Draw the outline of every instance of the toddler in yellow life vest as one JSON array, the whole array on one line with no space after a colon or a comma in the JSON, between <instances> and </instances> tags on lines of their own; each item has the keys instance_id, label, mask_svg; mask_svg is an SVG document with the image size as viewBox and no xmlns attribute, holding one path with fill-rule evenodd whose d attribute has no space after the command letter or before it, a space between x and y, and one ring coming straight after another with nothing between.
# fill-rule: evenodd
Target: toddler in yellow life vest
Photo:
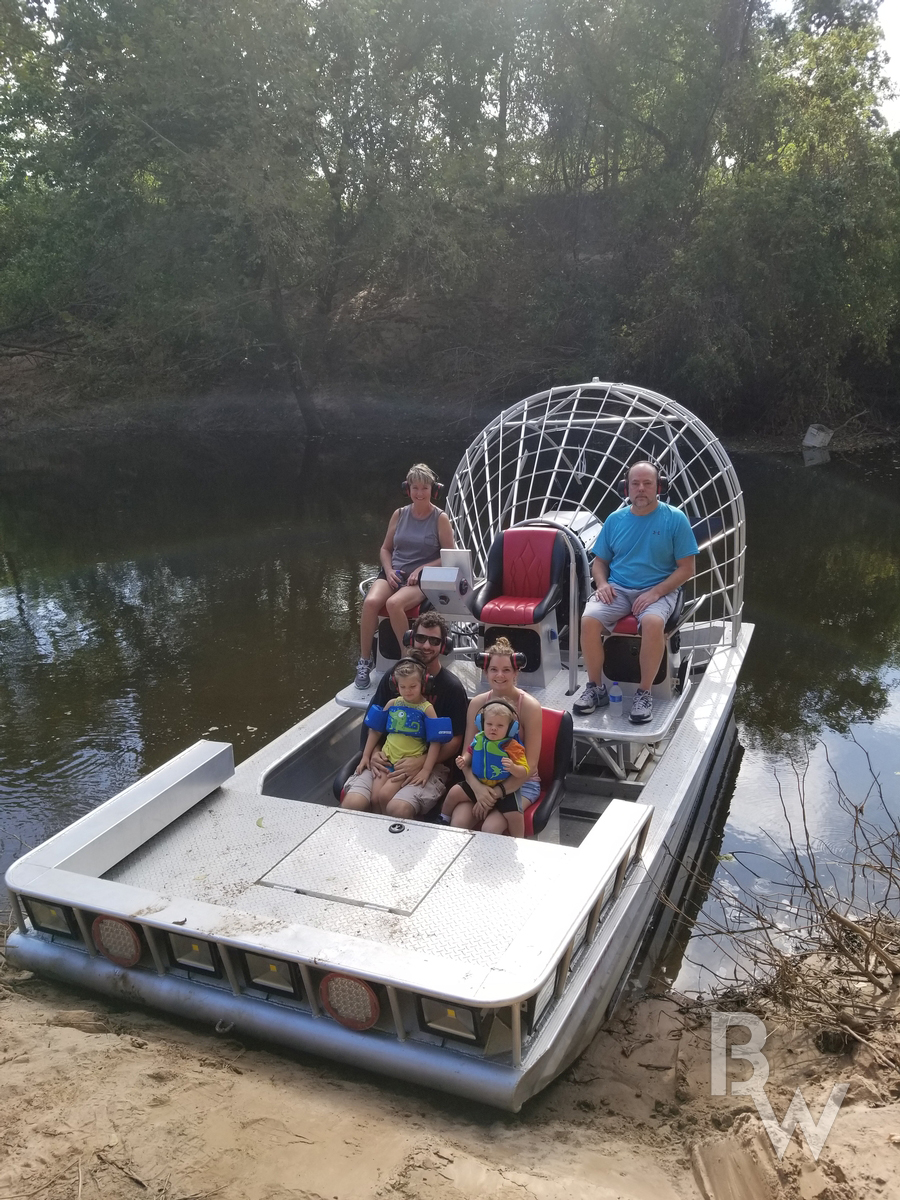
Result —
<instances>
[{"instance_id":1,"label":"toddler in yellow life vest","mask_svg":"<svg viewBox=\"0 0 900 1200\"><path fill-rule=\"evenodd\" d=\"M529 770L523 745L515 739L519 730L517 712L504 700L490 700L476 716L476 734L468 748L456 761L458 767L489 787L497 789L498 797L494 809L504 815L510 836L524 837L524 803L517 786L527 778ZM477 798L468 780L451 787L443 805L440 820L451 824L453 811L458 804L467 801L477 802ZM512 780L512 789L507 783Z\"/></svg>"},{"instance_id":2,"label":"toddler in yellow life vest","mask_svg":"<svg viewBox=\"0 0 900 1200\"><path fill-rule=\"evenodd\" d=\"M450 740L452 733L448 720L437 718L435 710L423 693L426 677L425 667L412 658L401 659L394 669L393 678L399 694L381 709L373 707L367 712L365 723L369 728L367 741L355 775L347 784L348 793L362 776L370 786L374 811L384 812L389 801L407 783L426 784L437 761L441 742ZM405 758L418 758L423 756L425 760L421 768L411 780L393 775L393 766ZM389 773L376 777L371 774L371 754L379 743L390 765Z\"/></svg>"}]
</instances>

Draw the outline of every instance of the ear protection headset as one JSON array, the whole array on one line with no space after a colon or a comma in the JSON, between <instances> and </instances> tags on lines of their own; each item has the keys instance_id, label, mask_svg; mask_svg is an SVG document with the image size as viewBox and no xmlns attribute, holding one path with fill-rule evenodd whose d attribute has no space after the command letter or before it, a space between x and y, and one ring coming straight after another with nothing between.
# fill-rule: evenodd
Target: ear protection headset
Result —
<instances>
[{"instance_id":1,"label":"ear protection headset","mask_svg":"<svg viewBox=\"0 0 900 1200\"><path fill-rule=\"evenodd\" d=\"M399 685L396 673L396 667L403 663L411 663L415 665L420 675L423 696L427 697L433 692L434 684L434 677L427 672L423 664L411 656L405 656L398 661L390 676L390 684L393 695L399 695Z\"/></svg>"},{"instance_id":2,"label":"ear protection headset","mask_svg":"<svg viewBox=\"0 0 900 1200\"><path fill-rule=\"evenodd\" d=\"M515 709L507 702L501 699L488 700L476 715L475 722L476 730L483 731L483 715L487 707L498 705L506 709L512 715L513 720L505 736L507 738L517 738L519 731L519 725L518 716Z\"/></svg>"},{"instance_id":3,"label":"ear protection headset","mask_svg":"<svg viewBox=\"0 0 900 1200\"><path fill-rule=\"evenodd\" d=\"M435 479L430 483L431 493L431 498L432 502L436 501L439 497L440 491L445 487L443 483ZM408 498L410 494L410 485L408 480L404 479L401 485L401 489Z\"/></svg>"},{"instance_id":4,"label":"ear protection headset","mask_svg":"<svg viewBox=\"0 0 900 1200\"><path fill-rule=\"evenodd\" d=\"M402 644L404 648L408 649L414 646L415 633L419 630L417 625L416 629L409 630L404 633L402 639ZM450 653L451 648L448 638L444 636L439 648L439 654L443 656ZM427 626L424 621L420 623L428 628L435 628L438 626Z\"/></svg>"},{"instance_id":5,"label":"ear protection headset","mask_svg":"<svg viewBox=\"0 0 900 1200\"><path fill-rule=\"evenodd\" d=\"M525 653L515 651L511 654L502 656L510 657L516 669L521 670L525 667L527 660ZM486 652L477 652L474 657L475 664L480 667L482 671L486 673L491 656Z\"/></svg>"},{"instance_id":6,"label":"ear protection headset","mask_svg":"<svg viewBox=\"0 0 900 1200\"><path fill-rule=\"evenodd\" d=\"M627 467L619 485L619 489L624 499L630 500L628 485L631 468L639 462L648 462L657 471L657 497L661 499L668 494L669 486L669 480L662 467L655 459L649 457L645 459L640 459Z\"/></svg>"}]
</instances>

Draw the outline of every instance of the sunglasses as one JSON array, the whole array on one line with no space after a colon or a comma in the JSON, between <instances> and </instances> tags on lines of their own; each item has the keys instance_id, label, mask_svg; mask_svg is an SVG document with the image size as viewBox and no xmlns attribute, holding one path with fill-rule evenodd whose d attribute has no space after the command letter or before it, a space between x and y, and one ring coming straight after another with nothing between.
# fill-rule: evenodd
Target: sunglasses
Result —
<instances>
[{"instance_id":1,"label":"sunglasses","mask_svg":"<svg viewBox=\"0 0 900 1200\"><path fill-rule=\"evenodd\" d=\"M443 640L442 636L437 636L422 634L417 632L413 635L415 643L422 646L427 645L434 647L439 647Z\"/></svg>"}]
</instances>

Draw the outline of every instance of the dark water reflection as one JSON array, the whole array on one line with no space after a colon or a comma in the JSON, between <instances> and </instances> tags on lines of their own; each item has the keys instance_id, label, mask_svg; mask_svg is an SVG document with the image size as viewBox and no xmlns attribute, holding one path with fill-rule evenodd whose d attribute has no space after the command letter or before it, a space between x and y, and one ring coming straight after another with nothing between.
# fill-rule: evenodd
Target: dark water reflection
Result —
<instances>
[{"instance_id":1,"label":"dark water reflection","mask_svg":"<svg viewBox=\"0 0 900 1200\"><path fill-rule=\"evenodd\" d=\"M388 515L401 500L398 483L410 462L424 458L447 478L484 417L448 414L441 428L412 409L395 422L400 434L387 438L370 416L348 418L328 440L307 449L294 434L148 435L33 442L0 457L0 625L0 862L4 869L24 844L35 844L206 733L234 742L238 760L332 695L349 677L355 653L359 577L374 565ZM747 617L758 627L741 681L737 715L746 752L737 780L722 850L759 847L784 821L775 772L789 770L790 756L818 733L851 776L860 770L842 733L854 727L884 777L888 803L896 803L900 773L900 471L896 452L806 470L797 458L745 456L736 460L748 507ZM840 838L843 820L816 765L816 836Z\"/></svg>"},{"instance_id":2,"label":"dark water reflection","mask_svg":"<svg viewBox=\"0 0 900 1200\"><path fill-rule=\"evenodd\" d=\"M761 745L772 750L788 749L796 739L826 729L845 732L856 722L876 720L890 704L888 668L900 666L900 468L896 451L882 452L862 462L846 460L811 469L802 467L798 459L747 456L735 459L746 497L749 538L746 597L748 615L757 627L753 650L742 678L738 714L746 731Z\"/></svg>"}]
</instances>

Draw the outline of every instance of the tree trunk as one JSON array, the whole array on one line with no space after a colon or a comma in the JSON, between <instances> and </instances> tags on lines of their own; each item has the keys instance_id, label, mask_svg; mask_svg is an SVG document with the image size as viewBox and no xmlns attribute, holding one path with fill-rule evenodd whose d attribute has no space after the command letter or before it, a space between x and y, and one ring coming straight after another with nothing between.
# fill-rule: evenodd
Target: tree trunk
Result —
<instances>
[{"instance_id":1,"label":"tree trunk","mask_svg":"<svg viewBox=\"0 0 900 1200\"><path fill-rule=\"evenodd\" d=\"M285 357L288 375L308 436L324 436L325 427L312 399L311 392L303 373L299 351L285 315L283 297L278 269L271 261L267 260L270 304L275 334L280 350Z\"/></svg>"}]
</instances>

